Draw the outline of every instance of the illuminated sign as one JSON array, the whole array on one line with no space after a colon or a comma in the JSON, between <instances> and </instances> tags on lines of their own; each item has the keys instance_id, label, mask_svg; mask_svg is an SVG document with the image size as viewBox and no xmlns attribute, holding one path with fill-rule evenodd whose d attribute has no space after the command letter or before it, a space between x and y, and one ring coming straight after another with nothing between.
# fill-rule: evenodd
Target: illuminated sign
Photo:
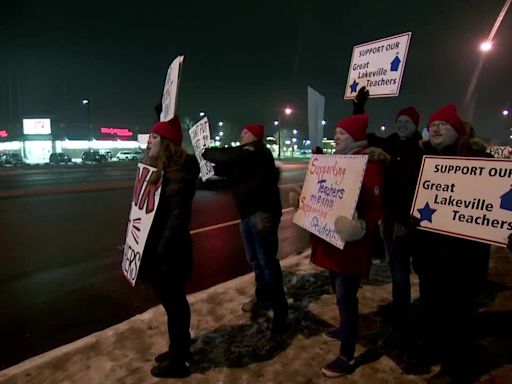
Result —
<instances>
[{"instance_id":1,"label":"illuminated sign","mask_svg":"<svg viewBox=\"0 0 512 384\"><path fill-rule=\"evenodd\" d=\"M131 137L133 134L133 132L127 129L123 128L111 128L103 127L99 129L102 134L109 134L122 137Z\"/></svg>"},{"instance_id":2,"label":"illuminated sign","mask_svg":"<svg viewBox=\"0 0 512 384\"><path fill-rule=\"evenodd\" d=\"M5 130L0 130L0 138L4 138L8 137L8 132Z\"/></svg>"},{"instance_id":3,"label":"illuminated sign","mask_svg":"<svg viewBox=\"0 0 512 384\"><path fill-rule=\"evenodd\" d=\"M23 133L27 135L31 135L33 134L37 135L44 134L51 134L51 119L23 119Z\"/></svg>"}]
</instances>

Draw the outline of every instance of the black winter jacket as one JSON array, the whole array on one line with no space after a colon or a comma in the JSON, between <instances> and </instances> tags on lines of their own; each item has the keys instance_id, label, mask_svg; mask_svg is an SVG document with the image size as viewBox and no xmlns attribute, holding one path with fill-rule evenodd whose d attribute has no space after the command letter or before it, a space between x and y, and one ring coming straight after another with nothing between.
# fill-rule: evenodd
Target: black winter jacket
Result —
<instances>
[{"instance_id":1,"label":"black winter jacket","mask_svg":"<svg viewBox=\"0 0 512 384\"><path fill-rule=\"evenodd\" d=\"M192 203L196 188L196 183L199 173L199 166L195 156L187 155L182 164L171 164L163 176L160 198L144 249L141 268L139 272L142 279L151 281L155 274L160 273L186 279L191 275L193 263L192 244L189 228L191 217Z\"/></svg>"},{"instance_id":2,"label":"black winter jacket","mask_svg":"<svg viewBox=\"0 0 512 384\"><path fill-rule=\"evenodd\" d=\"M203 157L215 165L215 174L227 178L233 182L235 188L234 193L235 204L242 219L246 218L258 212L272 213L275 217L280 218L282 209L278 185L279 177L279 170L275 165L273 155L260 139L246 144L231 148L209 148L204 151Z\"/></svg>"}]
</instances>

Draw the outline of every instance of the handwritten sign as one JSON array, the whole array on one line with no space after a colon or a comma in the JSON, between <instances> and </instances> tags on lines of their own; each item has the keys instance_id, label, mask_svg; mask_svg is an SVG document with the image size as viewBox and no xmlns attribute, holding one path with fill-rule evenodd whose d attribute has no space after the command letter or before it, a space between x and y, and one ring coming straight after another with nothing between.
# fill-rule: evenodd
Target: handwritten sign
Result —
<instances>
[{"instance_id":1,"label":"handwritten sign","mask_svg":"<svg viewBox=\"0 0 512 384\"><path fill-rule=\"evenodd\" d=\"M507 244L507 237L512 231L512 161L503 159L464 158L425 156L423 160L421 172L417 185L416 193L411 210L411 214L420 219L420 229L427 230L457 237L503 246Z\"/></svg>"},{"instance_id":2,"label":"handwritten sign","mask_svg":"<svg viewBox=\"0 0 512 384\"><path fill-rule=\"evenodd\" d=\"M179 82L179 78L181 67L185 56L178 56L172 63L168 69L162 99L162 111L160 117L160 121L168 121L174 116L175 112L178 89Z\"/></svg>"},{"instance_id":3,"label":"handwritten sign","mask_svg":"<svg viewBox=\"0 0 512 384\"><path fill-rule=\"evenodd\" d=\"M334 228L334 222L337 216L342 215L352 218L356 207L368 158L366 155L314 155L310 160L299 202L299 207L293 218L293 222L341 249L345 246Z\"/></svg>"},{"instance_id":4,"label":"handwritten sign","mask_svg":"<svg viewBox=\"0 0 512 384\"><path fill-rule=\"evenodd\" d=\"M212 164L204 159L202 155L205 149L209 147L211 139L210 136L209 123L207 117L205 117L201 120L191 128L189 130L190 135L195 154L200 166L200 175L202 180L204 181L213 175L214 175L214 169Z\"/></svg>"},{"instance_id":5,"label":"handwritten sign","mask_svg":"<svg viewBox=\"0 0 512 384\"><path fill-rule=\"evenodd\" d=\"M398 96L408 51L411 33L406 33L355 46L354 45L344 96L345 99L354 99L359 89L364 86L370 91L370 97L387 97Z\"/></svg>"},{"instance_id":6,"label":"handwritten sign","mask_svg":"<svg viewBox=\"0 0 512 384\"><path fill-rule=\"evenodd\" d=\"M146 241L160 197L162 179L155 185L147 183L153 173L157 171L155 168L139 163L137 171L129 218L124 250L122 265L122 272L133 287L136 281Z\"/></svg>"}]
</instances>

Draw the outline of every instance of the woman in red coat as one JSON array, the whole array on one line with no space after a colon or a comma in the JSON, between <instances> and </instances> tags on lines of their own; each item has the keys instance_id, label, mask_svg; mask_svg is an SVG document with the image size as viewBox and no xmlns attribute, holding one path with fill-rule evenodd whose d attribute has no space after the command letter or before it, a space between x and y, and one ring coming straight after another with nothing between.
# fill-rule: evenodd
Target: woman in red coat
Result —
<instances>
[{"instance_id":1,"label":"woman in red coat","mask_svg":"<svg viewBox=\"0 0 512 384\"><path fill-rule=\"evenodd\" d=\"M373 162L368 162L363 179L354 217L338 216L335 222L335 228L341 239L346 242L343 251L315 235L311 235L311 258L313 263L328 270L336 294L336 298L340 319L340 326L325 333L326 338L341 341L339 355L325 366L322 371L327 377L338 377L352 372L354 368L354 357L358 334L358 325L359 319L357 295L361 280L369 275L375 235L378 230L378 222L381 217L381 191L383 183L383 168L381 163ZM336 149L335 154L346 155L357 155L367 148L366 133L368 125L368 114L350 116L338 122L334 138Z\"/></svg>"}]
</instances>

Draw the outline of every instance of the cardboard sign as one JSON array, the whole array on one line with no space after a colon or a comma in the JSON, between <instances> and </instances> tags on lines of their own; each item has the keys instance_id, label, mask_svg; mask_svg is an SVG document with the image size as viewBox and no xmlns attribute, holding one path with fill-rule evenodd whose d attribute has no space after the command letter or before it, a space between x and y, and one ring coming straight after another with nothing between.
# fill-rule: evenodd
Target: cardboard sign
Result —
<instances>
[{"instance_id":1,"label":"cardboard sign","mask_svg":"<svg viewBox=\"0 0 512 384\"><path fill-rule=\"evenodd\" d=\"M160 197L162 179L160 179L156 185L149 184L148 181L153 173L157 170L139 162L137 171L129 218L124 250L122 265L122 270L124 275L133 287L136 281L146 241Z\"/></svg>"},{"instance_id":2,"label":"cardboard sign","mask_svg":"<svg viewBox=\"0 0 512 384\"><path fill-rule=\"evenodd\" d=\"M167 73L162 100L162 111L160 117L160 121L167 121L171 119L175 114L176 103L178 90L180 70L185 56L178 56L172 63L169 67Z\"/></svg>"},{"instance_id":3,"label":"cardboard sign","mask_svg":"<svg viewBox=\"0 0 512 384\"><path fill-rule=\"evenodd\" d=\"M293 222L341 249L345 246L334 228L334 223L337 216L342 215L352 218L356 207L368 159L367 155L313 155L310 160L299 202L299 207L293 218Z\"/></svg>"},{"instance_id":4,"label":"cardboard sign","mask_svg":"<svg viewBox=\"0 0 512 384\"><path fill-rule=\"evenodd\" d=\"M398 96L408 51L411 36L411 32L402 34L359 45L354 46L344 96L345 99L354 99L361 87L365 86L370 91L370 97L389 97Z\"/></svg>"},{"instance_id":5,"label":"cardboard sign","mask_svg":"<svg viewBox=\"0 0 512 384\"><path fill-rule=\"evenodd\" d=\"M202 155L205 149L209 147L211 141L210 136L209 123L207 117L205 117L201 120L191 128L190 128L189 132L191 139L195 154L200 166L200 175L202 180L204 181L213 175L214 175L214 169L212 164L204 159Z\"/></svg>"},{"instance_id":6,"label":"cardboard sign","mask_svg":"<svg viewBox=\"0 0 512 384\"><path fill-rule=\"evenodd\" d=\"M421 172L417 185L416 193L411 210L411 214L420 219L420 228L426 230L467 239L503 246L507 244L507 237L512 231L512 160L495 159L425 156L423 160Z\"/></svg>"}]
</instances>

